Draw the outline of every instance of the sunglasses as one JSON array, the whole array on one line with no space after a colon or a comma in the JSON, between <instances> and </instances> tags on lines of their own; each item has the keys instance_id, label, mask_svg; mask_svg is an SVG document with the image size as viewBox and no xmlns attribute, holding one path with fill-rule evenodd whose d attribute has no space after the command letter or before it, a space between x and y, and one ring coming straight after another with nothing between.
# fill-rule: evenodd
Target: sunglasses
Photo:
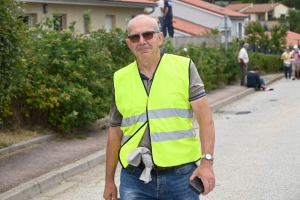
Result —
<instances>
[{"instance_id":1,"label":"sunglasses","mask_svg":"<svg viewBox=\"0 0 300 200\"><path fill-rule=\"evenodd\" d=\"M153 37L154 33L159 33L159 31L146 31L146 32L139 34L135 34L128 36L129 40L133 43L136 43L140 41L140 38L142 34L142 37L146 40L151 40Z\"/></svg>"}]
</instances>

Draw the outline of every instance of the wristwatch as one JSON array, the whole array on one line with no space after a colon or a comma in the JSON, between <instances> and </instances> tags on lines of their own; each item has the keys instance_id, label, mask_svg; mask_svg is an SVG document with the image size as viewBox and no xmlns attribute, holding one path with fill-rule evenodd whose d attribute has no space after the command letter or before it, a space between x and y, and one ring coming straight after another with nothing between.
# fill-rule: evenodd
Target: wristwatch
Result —
<instances>
[{"instance_id":1,"label":"wristwatch","mask_svg":"<svg viewBox=\"0 0 300 200\"><path fill-rule=\"evenodd\" d=\"M214 157L210 154L203 154L202 156L202 160L203 158L207 160L214 161Z\"/></svg>"}]
</instances>

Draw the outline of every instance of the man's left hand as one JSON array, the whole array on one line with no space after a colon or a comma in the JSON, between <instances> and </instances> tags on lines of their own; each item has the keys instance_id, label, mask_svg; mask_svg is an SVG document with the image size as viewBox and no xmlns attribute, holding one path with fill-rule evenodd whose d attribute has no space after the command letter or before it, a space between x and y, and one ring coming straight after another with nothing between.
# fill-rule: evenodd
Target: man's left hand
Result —
<instances>
[{"instance_id":1,"label":"man's left hand","mask_svg":"<svg viewBox=\"0 0 300 200\"><path fill-rule=\"evenodd\" d=\"M201 163L193 173L190 178L190 180L192 180L196 177L200 178L202 180L204 187L204 191L202 194L202 195L206 195L214 189L215 185L215 177L213 169L213 161L203 159L202 158Z\"/></svg>"}]
</instances>

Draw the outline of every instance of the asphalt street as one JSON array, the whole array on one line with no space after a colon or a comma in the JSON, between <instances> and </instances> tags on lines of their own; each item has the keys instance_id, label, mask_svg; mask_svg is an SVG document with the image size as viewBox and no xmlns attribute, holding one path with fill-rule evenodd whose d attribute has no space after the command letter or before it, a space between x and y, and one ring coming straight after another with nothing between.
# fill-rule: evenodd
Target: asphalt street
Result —
<instances>
[{"instance_id":1,"label":"asphalt street","mask_svg":"<svg viewBox=\"0 0 300 200\"><path fill-rule=\"evenodd\" d=\"M216 178L216 187L213 192L206 196L201 196L201 200L295 200L300 200L300 159L298 155L300 151L300 122L300 80L289 82L282 79L269 86L276 90L256 92L232 103L222 107L213 113L216 130L215 160L214 167ZM61 184L45 193L38 194L33 200L95 200L103 199L105 162L96 167L83 173L71 177ZM120 167L118 167L116 174L116 183L119 184L119 175ZM194 129L198 129L196 124Z\"/></svg>"}]
</instances>

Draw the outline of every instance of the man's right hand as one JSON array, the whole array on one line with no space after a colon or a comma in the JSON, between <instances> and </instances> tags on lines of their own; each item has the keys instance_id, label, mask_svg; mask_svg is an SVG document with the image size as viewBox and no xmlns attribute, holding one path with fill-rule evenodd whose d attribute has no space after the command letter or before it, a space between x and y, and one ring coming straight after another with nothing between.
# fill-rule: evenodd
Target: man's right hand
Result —
<instances>
[{"instance_id":1,"label":"man's right hand","mask_svg":"<svg viewBox=\"0 0 300 200\"><path fill-rule=\"evenodd\" d=\"M118 194L116 184L113 182L109 183L106 183L105 186L104 192L103 196L105 200L122 200L119 198L117 198L117 192Z\"/></svg>"}]
</instances>

